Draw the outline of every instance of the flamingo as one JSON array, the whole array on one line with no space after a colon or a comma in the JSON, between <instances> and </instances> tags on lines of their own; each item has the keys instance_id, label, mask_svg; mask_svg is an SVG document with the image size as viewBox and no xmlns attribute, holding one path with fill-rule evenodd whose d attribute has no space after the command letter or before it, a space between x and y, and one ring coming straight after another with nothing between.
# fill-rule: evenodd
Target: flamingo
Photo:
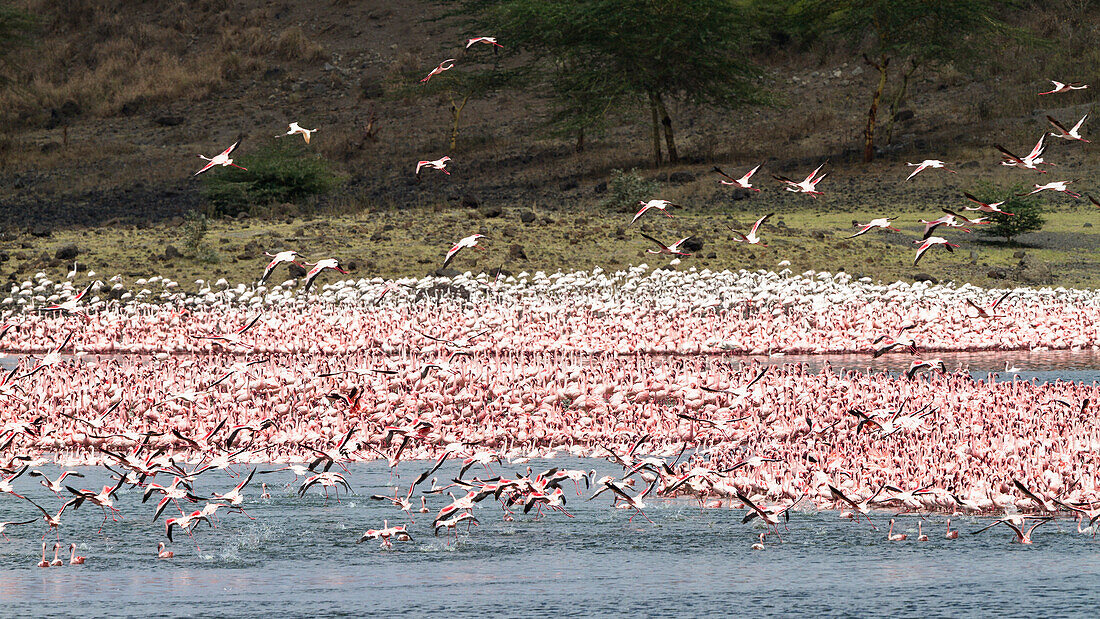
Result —
<instances>
[{"instance_id":1,"label":"flamingo","mask_svg":"<svg viewBox=\"0 0 1100 619\"><path fill-rule=\"evenodd\" d=\"M977 314L976 318L982 318L991 319L1004 317L996 315L996 310L1003 301L1015 291L1013 290L1009 290L1002 295L993 303L988 308L984 308L979 306L969 299L964 300L969 306L976 310Z\"/></svg>"},{"instance_id":2,"label":"flamingo","mask_svg":"<svg viewBox=\"0 0 1100 619\"><path fill-rule=\"evenodd\" d=\"M32 470L27 475L34 477L42 477L40 484L47 488L56 495L60 495L61 491L64 489L62 483L65 478L69 476L76 477L85 477L80 472L68 470L63 472L55 481L51 481L45 474L38 470Z\"/></svg>"},{"instance_id":3,"label":"flamingo","mask_svg":"<svg viewBox=\"0 0 1100 619\"><path fill-rule=\"evenodd\" d=\"M445 269L462 249L471 248L481 251L485 250L478 245L479 240L486 237L481 234L474 234L463 238L456 242L447 253L442 268Z\"/></svg>"},{"instance_id":4,"label":"flamingo","mask_svg":"<svg viewBox=\"0 0 1100 619\"><path fill-rule=\"evenodd\" d=\"M96 280L88 284L78 295L71 299L62 303L49 305L41 308L41 311L47 312L50 311L58 311L65 314L77 314L88 318L84 312L77 309L78 304L96 284L101 283Z\"/></svg>"},{"instance_id":5,"label":"flamingo","mask_svg":"<svg viewBox=\"0 0 1100 619\"><path fill-rule=\"evenodd\" d=\"M244 344L240 342L243 335L257 324L258 320L263 316L262 312L260 312L248 322L234 331L223 335L191 336L193 339L208 340L215 344L225 347L236 345L253 349L254 345ZM218 381L208 386L207 390L216 385Z\"/></svg>"},{"instance_id":6,"label":"flamingo","mask_svg":"<svg viewBox=\"0 0 1100 619\"><path fill-rule=\"evenodd\" d=\"M885 485L880 486L876 492L858 503L848 497L840 490L831 485L828 485L831 495L836 499L845 502L853 508L854 512L862 515L873 528L878 529L871 521L869 516L871 503L882 491L885 487Z\"/></svg>"},{"instance_id":7,"label":"flamingo","mask_svg":"<svg viewBox=\"0 0 1100 619\"><path fill-rule=\"evenodd\" d=\"M16 526L30 524L36 522L37 519L30 519L32 520L13 522L0 522L0 534L8 541L12 541L6 535L5 531L8 526Z\"/></svg>"},{"instance_id":8,"label":"flamingo","mask_svg":"<svg viewBox=\"0 0 1100 619\"><path fill-rule=\"evenodd\" d=\"M503 48L503 45L499 44L495 37L474 37L466 40L465 50L476 44L479 43L489 44L496 47Z\"/></svg>"},{"instance_id":9,"label":"flamingo","mask_svg":"<svg viewBox=\"0 0 1100 619\"><path fill-rule=\"evenodd\" d=\"M340 474L326 471L307 478L298 491L298 496L302 497L308 489L314 485L319 484L324 488L326 501L328 497L328 488L333 487L335 490L338 503L339 500L338 486L343 486L349 494L351 490L350 486L344 477Z\"/></svg>"},{"instance_id":10,"label":"flamingo","mask_svg":"<svg viewBox=\"0 0 1100 619\"><path fill-rule=\"evenodd\" d=\"M210 518L200 510L196 510L191 513L177 518L172 518L165 520L165 526L166 534L170 542L173 541L173 528L178 527L184 531L190 536L194 528L200 521L204 521L210 526Z\"/></svg>"},{"instance_id":11,"label":"flamingo","mask_svg":"<svg viewBox=\"0 0 1100 619\"><path fill-rule=\"evenodd\" d=\"M296 258L299 254L294 250L287 250L272 254L264 251L264 255L273 258L265 268L264 272L258 283L262 285L280 264L287 263L298 264Z\"/></svg>"},{"instance_id":12,"label":"flamingo","mask_svg":"<svg viewBox=\"0 0 1100 619\"><path fill-rule=\"evenodd\" d=\"M75 543L70 543L70 556L69 565L81 565L85 564L86 557L76 555L76 551L77 547Z\"/></svg>"},{"instance_id":13,"label":"flamingo","mask_svg":"<svg viewBox=\"0 0 1100 619\"><path fill-rule=\"evenodd\" d=\"M741 177L736 179L726 173L716 165L713 170L724 178L718 181L722 184L735 186L744 189L748 189L757 192L761 189L752 186L750 182L751 178L762 165L758 164Z\"/></svg>"},{"instance_id":14,"label":"flamingo","mask_svg":"<svg viewBox=\"0 0 1100 619\"><path fill-rule=\"evenodd\" d=\"M406 531L406 525L396 525L393 527L388 527L388 520L384 520L384 526L381 530L369 529L363 533L356 543L361 543L369 539L382 539L381 547L386 548L392 547L391 538L398 541L413 541L410 534Z\"/></svg>"},{"instance_id":15,"label":"flamingo","mask_svg":"<svg viewBox=\"0 0 1100 619\"><path fill-rule=\"evenodd\" d=\"M732 239L737 242L744 242L750 244L756 245L758 244L764 247L768 246L762 243L760 238L757 236L757 232L762 223L775 213L768 213L756 221L748 235L743 234L735 230L731 227L727 225L726 227L730 229L733 233L741 238Z\"/></svg>"},{"instance_id":16,"label":"flamingo","mask_svg":"<svg viewBox=\"0 0 1100 619\"><path fill-rule=\"evenodd\" d=\"M673 217L667 210L669 207L682 208L681 206L664 199L652 199L648 201L639 201L638 204L642 205L641 209L636 213L629 225L634 223L646 212L651 209L657 209L662 211L668 219Z\"/></svg>"},{"instance_id":17,"label":"flamingo","mask_svg":"<svg viewBox=\"0 0 1100 619\"><path fill-rule=\"evenodd\" d=\"M910 363L910 367L906 370L905 375L907 379L911 379L919 372L927 370L938 370L942 373L946 373L946 367L942 359L930 359L928 360L916 360Z\"/></svg>"},{"instance_id":18,"label":"flamingo","mask_svg":"<svg viewBox=\"0 0 1100 619\"><path fill-rule=\"evenodd\" d=\"M71 330L62 342L56 347L49 352L37 363L35 367L17 378L20 380L29 377L46 368L61 363L61 352L72 338L73 333Z\"/></svg>"},{"instance_id":19,"label":"flamingo","mask_svg":"<svg viewBox=\"0 0 1100 619\"><path fill-rule=\"evenodd\" d=\"M822 163L802 181L796 182L789 178L784 176L774 175L774 178L788 185L785 189L790 192L807 194L814 198L824 193L817 191L816 186L827 174L822 174L818 177L818 173L826 163Z\"/></svg>"},{"instance_id":20,"label":"flamingo","mask_svg":"<svg viewBox=\"0 0 1100 619\"><path fill-rule=\"evenodd\" d=\"M1057 181L1041 185L1036 183L1033 190L1027 193L1017 194L1019 196L1030 196L1045 190L1049 190L1064 193L1074 198L1078 198L1082 197L1081 194L1072 191L1066 186L1074 181Z\"/></svg>"},{"instance_id":21,"label":"flamingo","mask_svg":"<svg viewBox=\"0 0 1100 619\"><path fill-rule=\"evenodd\" d=\"M928 535L923 534L922 527L922 522L918 521L918 535L917 542L924 542L929 540Z\"/></svg>"},{"instance_id":22,"label":"flamingo","mask_svg":"<svg viewBox=\"0 0 1100 619\"><path fill-rule=\"evenodd\" d=\"M948 519L947 524L947 529L945 533L945 539L957 539L959 534L959 530L951 530L951 521L952 520Z\"/></svg>"},{"instance_id":23,"label":"flamingo","mask_svg":"<svg viewBox=\"0 0 1100 619\"><path fill-rule=\"evenodd\" d=\"M64 564L63 560L59 558L59 552L61 545L58 541L54 546L55 555L53 559L49 564L50 567L56 567L63 566Z\"/></svg>"},{"instance_id":24,"label":"flamingo","mask_svg":"<svg viewBox=\"0 0 1100 619\"><path fill-rule=\"evenodd\" d=\"M314 267L307 273L305 281L304 288L308 292L314 281L320 274L323 270L330 269L336 271L342 274L348 274L348 272L341 268L337 259L330 258L320 260L315 263L304 262L305 265Z\"/></svg>"},{"instance_id":25,"label":"flamingo","mask_svg":"<svg viewBox=\"0 0 1100 619\"><path fill-rule=\"evenodd\" d=\"M1048 134L1044 133L1028 155L1022 158L1017 156L1000 145L994 143L994 148L1000 151L1003 155L1002 165L1013 167L1012 166L1035 170L1040 173L1046 173L1046 170L1039 169L1037 166L1045 163L1042 157L1046 147L1044 142L1047 135ZM1048 163L1045 165L1053 165Z\"/></svg>"},{"instance_id":26,"label":"flamingo","mask_svg":"<svg viewBox=\"0 0 1100 619\"><path fill-rule=\"evenodd\" d=\"M438 536L441 529L449 529L455 532L455 536L456 542L458 537L457 526L463 522L467 522L469 526L479 526L479 522L470 512L464 512L450 519L436 521L435 526L435 535Z\"/></svg>"},{"instance_id":27,"label":"flamingo","mask_svg":"<svg viewBox=\"0 0 1100 619\"><path fill-rule=\"evenodd\" d=\"M1047 116L1048 121L1058 130L1058 133L1050 133L1049 136L1066 139L1073 141L1079 141L1089 143L1090 141L1081 137L1080 130L1083 124L1090 114L1087 113L1068 131L1061 123L1051 116Z\"/></svg>"},{"instance_id":28,"label":"flamingo","mask_svg":"<svg viewBox=\"0 0 1100 619\"><path fill-rule=\"evenodd\" d=\"M276 138L279 138L291 135L301 134L306 144L310 144L311 134L319 130L320 129L305 129L300 126L298 122L290 122L288 131L284 134L277 135Z\"/></svg>"},{"instance_id":29,"label":"flamingo","mask_svg":"<svg viewBox=\"0 0 1100 619\"><path fill-rule=\"evenodd\" d=\"M656 250L652 249L646 249L646 253L682 256L689 256L692 255L681 250L681 245L692 237L685 237L671 245L666 245L654 238L644 233L641 233L642 236L656 244L660 248Z\"/></svg>"},{"instance_id":30,"label":"flamingo","mask_svg":"<svg viewBox=\"0 0 1100 619\"><path fill-rule=\"evenodd\" d=\"M456 61L456 59L447 59L442 62L425 77L420 80L421 83L426 83L434 76L451 69Z\"/></svg>"},{"instance_id":31,"label":"flamingo","mask_svg":"<svg viewBox=\"0 0 1100 619\"><path fill-rule=\"evenodd\" d=\"M50 562L46 558L46 543L44 540L42 543L42 556L41 560L37 565L37 567L46 568L50 567Z\"/></svg>"},{"instance_id":32,"label":"flamingo","mask_svg":"<svg viewBox=\"0 0 1100 619\"><path fill-rule=\"evenodd\" d=\"M1014 214L1003 211L999 207L1005 203L1005 201L990 203L988 204L978 199L968 192L963 192L963 195L970 201L979 205L976 207L967 206L963 209L970 211L977 211L995 214L1002 214L1008 216L1013 216Z\"/></svg>"},{"instance_id":33,"label":"flamingo","mask_svg":"<svg viewBox=\"0 0 1100 619\"><path fill-rule=\"evenodd\" d=\"M159 542L157 549L157 559L169 559L174 557L174 552L166 549L164 542Z\"/></svg>"},{"instance_id":34,"label":"flamingo","mask_svg":"<svg viewBox=\"0 0 1100 619\"><path fill-rule=\"evenodd\" d=\"M999 524L1003 524L1011 528L1016 534L1015 542L1022 544L1032 544L1031 535L1036 528L1054 519L1050 517L1041 517L1036 519L1039 520L1024 532L1023 530L1024 522L1024 517L1017 515L1003 517L995 521L991 524L973 533L975 535L979 534Z\"/></svg>"},{"instance_id":35,"label":"flamingo","mask_svg":"<svg viewBox=\"0 0 1100 619\"><path fill-rule=\"evenodd\" d=\"M446 169L447 163L452 159L448 156L444 156L436 160L424 160L418 161L415 170L415 174L418 179L422 168L428 168L442 171L445 175L450 175L450 172Z\"/></svg>"},{"instance_id":36,"label":"flamingo","mask_svg":"<svg viewBox=\"0 0 1100 619\"><path fill-rule=\"evenodd\" d=\"M196 176L215 166L232 166L246 171L248 169L234 163L230 156L239 146L243 138L243 134L231 145L213 158L208 158L200 154L199 158L207 161L207 164L194 174Z\"/></svg>"},{"instance_id":37,"label":"flamingo","mask_svg":"<svg viewBox=\"0 0 1100 619\"><path fill-rule=\"evenodd\" d=\"M890 526L888 534L888 541L902 541L906 540L908 536L905 534L893 534L894 519L890 519Z\"/></svg>"},{"instance_id":38,"label":"flamingo","mask_svg":"<svg viewBox=\"0 0 1100 619\"><path fill-rule=\"evenodd\" d=\"M765 548L764 542L765 542L766 533L762 532L759 537L759 541L751 546L751 549L756 550L764 550Z\"/></svg>"},{"instance_id":39,"label":"flamingo","mask_svg":"<svg viewBox=\"0 0 1100 619\"><path fill-rule=\"evenodd\" d=\"M869 223L862 225L861 230L852 235L845 238L853 238L865 234L875 228L881 228L891 230L896 232L900 232L900 230L891 226L891 222L897 219L897 216L892 218L880 218L872 219Z\"/></svg>"},{"instance_id":40,"label":"flamingo","mask_svg":"<svg viewBox=\"0 0 1100 619\"><path fill-rule=\"evenodd\" d=\"M1089 86L1081 82L1064 83L1054 80L1050 80L1053 87L1050 91L1038 93L1040 95L1046 95L1058 93L1069 92L1075 90L1080 90L1087 89Z\"/></svg>"},{"instance_id":41,"label":"flamingo","mask_svg":"<svg viewBox=\"0 0 1100 619\"><path fill-rule=\"evenodd\" d=\"M918 163L907 163L908 166L917 168L905 179L906 181L910 180L920 172L928 168L941 168L950 173L956 173L955 171L948 169L943 161L935 159L928 159Z\"/></svg>"},{"instance_id":42,"label":"flamingo","mask_svg":"<svg viewBox=\"0 0 1100 619\"><path fill-rule=\"evenodd\" d=\"M954 214L948 213L935 220L929 221L921 219L920 222L925 224L925 228L922 239L927 239L941 224L951 228L957 228L968 233L972 231L964 226L965 225L957 221Z\"/></svg>"},{"instance_id":43,"label":"flamingo","mask_svg":"<svg viewBox=\"0 0 1100 619\"><path fill-rule=\"evenodd\" d=\"M921 244L917 251L913 264L915 267L921 258L928 249L936 245L941 245L950 252L953 252L953 248L961 247L959 245L951 243L941 237L933 236L924 239L923 241L918 240L913 242Z\"/></svg>"}]
</instances>

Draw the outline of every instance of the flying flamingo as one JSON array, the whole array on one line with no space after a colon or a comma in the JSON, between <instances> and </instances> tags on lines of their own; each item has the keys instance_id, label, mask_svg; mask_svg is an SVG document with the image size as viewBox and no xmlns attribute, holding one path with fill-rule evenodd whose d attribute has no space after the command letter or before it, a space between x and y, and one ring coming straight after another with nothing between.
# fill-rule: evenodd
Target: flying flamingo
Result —
<instances>
[{"instance_id":1,"label":"flying flamingo","mask_svg":"<svg viewBox=\"0 0 1100 619\"><path fill-rule=\"evenodd\" d=\"M422 168L429 168L441 171L446 175L450 175L450 173L446 168L447 164L452 159L448 156L444 156L436 160L424 160L418 161L415 170L415 174L418 179Z\"/></svg>"},{"instance_id":2,"label":"flying flamingo","mask_svg":"<svg viewBox=\"0 0 1100 619\"><path fill-rule=\"evenodd\" d=\"M476 37L468 39L464 48L467 49L476 44L479 43L489 44L496 47L503 48L503 46L496 41L498 40L494 37Z\"/></svg>"},{"instance_id":3,"label":"flying flamingo","mask_svg":"<svg viewBox=\"0 0 1100 619\"><path fill-rule=\"evenodd\" d=\"M307 273L305 281L304 288L308 292L314 281L324 270L329 269L336 271L342 274L348 274L348 272L341 268L337 259L330 258L320 260L315 263L303 262L304 265L314 267Z\"/></svg>"},{"instance_id":4,"label":"flying flamingo","mask_svg":"<svg viewBox=\"0 0 1100 619\"><path fill-rule=\"evenodd\" d=\"M921 258L928 249L936 245L941 245L950 252L953 252L953 248L961 247L958 245L950 243L942 237L933 236L927 238L922 241L918 240L913 242L921 244L917 251L913 264L915 267Z\"/></svg>"},{"instance_id":5,"label":"flying flamingo","mask_svg":"<svg viewBox=\"0 0 1100 619\"><path fill-rule=\"evenodd\" d=\"M230 333L223 335L191 336L194 339L209 340L215 344L226 347L235 345L242 346L246 348L253 348L253 346L248 344L244 344L240 342L242 336L254 326L263 315L261 311L252 320ZM214 387L213 383L210 387Z\"/></svg>"},{"instance_id":6,"label":"flying flamingo","mask_svg":"<svg viewBox=\"0 0 1100 619\"><path fill-rule=\"evenodd\" d=\"M977 314L977 317L990 319L1004 317L995 315L995 312L998 306L1009 296L1015 291L1013 290L1009 290L1002 295L987 309L979 306L969 299L966 299L966 303L976 310Z\"/></svg>"},{"instance_id":7,"label":"flying flamingo","mask_svg":"<svg viewBox=\"0 0 1100 619\"><path fill-rule=\"evenodd\" d=\"M266 267L264 272L258 283L262 285L280 264L287 263L298 264L297 260L298 254L295 250L287 250L272 254L264 251L264 255L273 258Z\"/></svg>"},{"instance_id":8,"label":"flying flamingo","mask_svg":"<svg viewBox=\"0 0 1100 619\"><path fill-rule=\"evenodd\" d=\"M682 256L689 256L692 255L681 250L681 245L692 237L685 237L671 245L666 245L654 238L644 233L641 233L642 236L651 241L660 248L656 250L652 249L646 249L646 253Z\"/></svg>"},{"instance_id":9,"label":"flying flamingo","mask_svg":"<svg viewBox=\"0 0 1100 619\"><path fill-rule=\"evenodd\" d=\"M1047 190L1064 193L1074 198L1078 198L1082 197L1081 194L1072 191L1066 186L1074 181L1057 181L1044 184L1043 185L1035 184L1033 190L1027 193L1017 194L1019 196L1028 196Z\"/></svg>"},{"instance_id":10,"label":"flying flamingo","mask_svg":"<svg viewBox=\"0 0 1100 619\"><path fill-rule=\"evenodd\" d=\"M816 186L827 174L822 174L818 177L818 173L826 163L822 163L801 182L796 182L789 178L784 176L774 175L774 178L788 185L785 189L790 192L807 194L814 198L824 193L817 191Z\"/></svg>"},{"instance_id":11,"label":"flying flamingo","mask_svg":"<svg viewBox=\"0 0 1100 619\"><path fill-rule=\"evenodd\" d=\"M298 122L290 122L288 131L284 134L277 135L276 138L279 138L291 135L301 134L306 144L310 144L311 134L319 130L320 129L305 129L300 126Z\"/></svg>"},{"instance_id":12,"label":"flying flamingo","mask_svg":"<svg viewBox=\"0 0 1100 619\"><path fill-rule=\"evenodd\" d=\"M471 248L483 251L485 250L477 244L479 240L486 237L480 234L474 234L463 238L456 242L447 253L442 268L445 269L462 249Z\"/></svg>"},{"instance_id":13,"label":"flying flamingo","mask_svg":"<svg viewBox=\"0 0 1100 619\"><path fill-rule=\"evenodd\" d=\"M99 281L92 281L75 297L62 303L49 305L41 308L41 311L58 311L67 314L77 314L83 316L88 319L85 313L77 309L77 305Z\"/></svg>"},{"instance_id":14,"label":"flying flamingo","mask_svg":"<svg viewBox=\"0 0 1100 619\"><path fill-rule=\"evenodd\" d=\"M896 232L900 232L900 230L891 226L891 222L897 219L897 216L892 218L879 218L873 219L868 223L863 225L859 231L852 235L845 238L854 238L862 235L875 228L881 228L891 230Z\"/></svg>"},{"instance_id":15,"label":"flying flamingo","mask_svg":"<svg viewBox=\"0 0 1100 619\"><path fill-rule=\"evenodd\" d=\"M987 204L977 198L968 192L963 192L963 195L970 201L979 205L976 207L967 206L963 209L970 211L977 211L995 214L1002 214L1008 216L1013 216L1014 214L1003 211L999 207L1005 203L1005 201L991 203Z\"/></svg>"},{"instance_id":16,"label":"flying flamingo","mask_svg":"<svg viewBox=\"0 0 1100 619\"><path fill-rule=\"evenodd\" d=\"M730 185L758 192L761 190L752 186L750 180L753 175L762 165L758 164L743 176L736 179L726 173L716 165L713 169L716 172L725 178L718 181L724 185Z\"/></svg>"},{"instance_id":17,"label":"flying flamingo","mask_svg":"<svg viewBox=\"0 0 1100 619\"><path fill-rule=\"evenodd\" d=\"M230 156L239 146L244 137L241 136L230 146L213 158L208 158L200 154L198 156L208 162L205 166L194 174L196 176L215 166L232 166L247 171L247 169L234 163Z\"/></svg>"},{"instance_id":18,"label":"flying flamingo","mask_svg":"<svg viewBox=\"0 0 1100 619\"><path fill-rule=\"evenodd\" d=\"M1049 136L1088 143L1090 141L1081 137L1080 130L1083 124L1090 114L1087 113L1068 131L1061 123L1051 116L1047 116L1048 121L1058 130L1058 133L1050 133Z\"/></svg>"},{"instance_id":19,"label":"flying flamingo","mask_svg":"<svg viewBox=\"0 0 1100 619\"><path fill-rule=\"evenodd\" d=\"M1024 521L1024 517L1016 516L1009 516L996 520L992 524L972 533L975 535L979 534L999 524L1003 524L1011 528L1016 534L1015 542L1022 544L1032 544L1031 535L1036 528L1054 519L1050 517L1042 517L1025 532L1023 531Z\"/></svg>"},{"instance_id":20,"label":"flying flamingo","mask_svg":"<svg viewBox=\"0 0 1100 619\"><path fill-rule=\"evenodd\" d=\"M12 541L6 535L5 531L8 526L13 526L24 525L33 523L37 521L37 519L31 519L31 520L16 522L0 522L0 534L8 541Z\"/></svg>"},{"instance_id":21,"label":"flying flamingo","mask_svg":"<svg viewBox=\"0 0 1100 619\"><path fill-rule=\"evenodd\" d=\"M657 209L662 211L668 219L673 217L667 210L669 207L682 208L680 205L674 204L667 200L661 199L652 199L647 202L642 200L637 203L643 206L635 215L629 225L634 223L646 212L650 209Z\"/></svg>"},{"instance_id":22,"label":"flying flamingo","mask_svg":"<svg viewBox=\"0 0 1100 619\"><path fill-rule=\"evenodd\" d=\"M726 227L730 229L733 233L740 237L733 240L737 242L744 242L750 244L756 245L758 244L764 247L768 246L762 243L760 238L757 236L757 232L762 223L773 215L775 213L768 213L756 221L748 235L739 232L727 225Z\"/></svg>"},{"instance_id":23,"label":"flying flamingo","mask_svg":"<svg viewBox=\"0 0 1100 619\"><path fill-rule=\"evenodd\" d=\"M922 219L918 221L925 224L925 228L922 239L927 239L938 226L943 225L952 228L957 228L968 233L972 231L964 226L965 225L957 221L954 214L949 213L935 220L927 221Z\"/></svg>"},{"instance_id":24,"label":"flying flamingo","mask_svg":"<svg viewBox=\"0 0 1100 619\"><path fill-rule=\"evenodd\" d=\"M956 173L956 172L945 167L946 165L943 161L935 159L931 159L916 163L907 163L908 166L917 168L905 179L906 181L910 180L920 172L928 168L941 168L950 173Z\"/></svg>"},{"instance_id":25,"label":"flying flamingo","mask_svg":"<svg viewBox=\"0 0 1100 619\"><path fill-rule=\"evenodd\" d=\"M426 76L420 80L423 83L428 82L432 77L450 69L454 67L455 59L451 58L443 61Z\"/></svg>"},{"instance_id":26,"label":"flying flamingo","mask_svg":"<svg viewBox=\"0 0 1100 619\"><path fill-rule=\"evenodd\" d=\"M910 367L906 370L905 375L907 379L911 379L918 373L925 370L939 370L941 374L946 373L946 367L942 359L930 359L928 360L916 360L910 363Z\"/></svg>"},{"instance_id":27,"label":"flying flamingo","mask_svg":"<svg viewBox=\"0 0 1100 619\"><path fill-rule=\"evenodd\" d=\"M479 526L479 522L470 512L464 512L452 518L443 520L436 521L435 526L435 535L438 536L441 529L449 529L454 531L456 542L458 537L458 533L457 529L458 525L465 521L468 525L468 531L470 526Z\"/></svg>"},{"instance_id":28,"label":"flying flamingo","mask_svg":"<svg viewBox=\"0 0 1100 619\"><path fill-rule=\"evenodd\" d=\"M1037 93L1040 95L1046 95L1058 93L1069 92L1075 90L1080 90L1087 89L1089 86L1081 82L1064 83L1054 80L1050 80L1053 86L1052 90L1045 92Z\"/></svg>"},{"instance_id":29,"label":"flying flamingo","mask_svg":"<svg viewBox=\"0 0 1100 619\"><path fill-rule=\"evenodd\" d=\"M357 544L370 539L381 539L381 547L386 548L392 547L391 539L398 541L413 541L410 534L406 530L406 525L396 525L393 527L388 527L388 520L384 520L384 526L381 530L370 529L364 532L362 536L357 540Z\"/></svg>"},{"instance_id":30,"label":"flying flamingo","mask_svg":"<svg viewBox=\"0 0 1100 619\"><path fill-rule=\"evenodd\" d=\"M1022 158L1009 151L1001 145L994 144L995 148L1000 151L1003 155L1002 165L1013 167L1012 166L1035 170L1040 173L1046 173L1046 170L1041 169L1037 166L1045 163L1042 155L1045 150L1045 138L1048 134L1044 133L1028 155ZM1047 162L1046 165L1052 165Z\"/></svg>"}]
</instances>

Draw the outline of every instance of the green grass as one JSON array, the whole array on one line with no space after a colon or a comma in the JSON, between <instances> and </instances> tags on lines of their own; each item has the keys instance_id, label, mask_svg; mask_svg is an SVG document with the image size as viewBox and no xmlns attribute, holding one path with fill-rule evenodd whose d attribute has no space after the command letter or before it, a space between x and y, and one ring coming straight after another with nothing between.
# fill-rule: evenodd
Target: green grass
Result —
<instances>
[{"instance_id":1,"label":"green grass","mask_svg":"<svg viewBox=\"0 0 1100 619\"><path fill-rule=\"evenodd\" d=\"M844 271L882 281L911 280L914 274L924 273L943 281L968 282L983 286L1023 285L1030 282L1013 279L1017 251L1025 251L1027 261L1050 269L1052 286L1100 288L1100 211L1059 201L1050 205L1043 233L1021 237L1019 246L983 242L978 235L951 231L942 234L963 247L952 254L934 248L915 269L912 262L922 227L916 219L930 217L929 209L896 211L903 234L875 231L851 240L842 238L854 231L852 220L864 222L881 214L872 210L837 213L813 205L801 210L777 213L760 231L767 247L751 247L735 242L723 222L745 231L756 215L689 208L677 211L673 219L648 214L633 227L628 227L630 214L571 211L539 212L535 223L520 223L519 214L528 208L507 208L502 217L487 219L474 209L432 209L388 210L293 220L211 220L204 242L223 259L215 265L190 256L167 261L158 259L168 244L183 247L178 225L162 225L144 229L107 228L61 231L46 239L22 236L0 245L13 258L2 265L0 276L7 277L15 268L20 281L43 269L52 277L63 277L72 263L43 268L32 258L68 243L76 243L82 251L79 261L106 278L119 273L130 279L161 274L181 282L224 277L232 281L249 282L258 277L266 261L261 252L295 248L310 260L336 256L345 264L356 262L355 277L423 276L437 269L453 241L478 231L488 235L485 252L463 252L451 266L459 270L486 271L502 265L508 271L615 269L645 262L651 266L667 265L668 258L644 253L651 244L638 234L643 231L669 243L689 234L703 238L704 250L684 260L678 268L777 270L779 261L789 259L791 271ZM986 275L994 266L1010 270L1008 280L992 280ZM510 246L520 245L527 260L510 259Z\"/></svg>"}]
</instances>

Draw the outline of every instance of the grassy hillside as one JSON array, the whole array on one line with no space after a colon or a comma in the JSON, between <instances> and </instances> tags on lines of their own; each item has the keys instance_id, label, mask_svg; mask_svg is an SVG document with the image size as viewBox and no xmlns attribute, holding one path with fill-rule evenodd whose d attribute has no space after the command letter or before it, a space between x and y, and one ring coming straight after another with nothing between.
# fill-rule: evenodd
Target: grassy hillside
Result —
<instances>
[{"instance_id":1,"label":"grassy hillside","mask_svg":"<svg viewBox=\"0 0 1100 619\"><path fill-rule=\"evenodd\" d=\"M770 268L787 258L796 270L815 268L894 278L923 274L988 284L992 267L1003 266L1009 279L1096 286L1097 244L1086 224L1100 225L1100 211L1058 196L1043 198L1052 212L1044 232L1019 239L1030 247L1001 247L956 234L964 249L952 256L933 256L911 269L913 235L872 236L866 244L840 240L853 221L900 213L909 227L962 204L960 193L988 180L1002 187L1034 182L1038 176L998 166L994 142L1025 152L1047 128L1046 113L1072 123L1089 109L1100 77L1100 11L1090 2L1045 3L1015 19L1054 44L1032 48L1009 42L988 52L991 63L918 74L905 109L875 164L856 163L874 73L848 48L819 42L757 56L776 104L727 112L674 102L682 165L652 169L642 108L618 110L606 133L589 137L584 153L573 153L573 139L554 136L545 126L547 106L534 92L506 90L468 102L457 148L450 150L449 99L418 94L416 80L460 47L464 33L432 3L262 2L256 0L70 1L27 0L15 3L40 17L38 44L13 55L4 70L10 80L1 88L0 277L18 279L38 269L68 270L55 255L58 247L75 242L82 260L101 273L163 274L189 279L217 274L242 278L257 266L261 251L291 246L314 258L331 254L356 263L358 275L420 275L432 270L450 241L482 229L492 237L491 254L478 256L477 267L522 270L611 266L644 261L644 245L626 225L630 216L601 205L612 169L635 169L660 183L657 194L688 206L673 219L646 223L662 239L696 234L706 245L690 263L715 268L746 266ZM249 220L212 220L202 253L187 249L180 231L185 213L206 209L196 154L213 155L244 133L243 155L267 147L292 119L319 129L309 150L328 161L342 183L319 198L255 209ZM1097 146L1052 140L1048 159L1059 164L1046 180L1077 179L1079 187L1099 195ZM720 221L745 224L773 210L786 225L765 230L774 240L767 249L736 246ZM814 201L780 191L769 174L803 175L828 157L824 198ZM761 193L743 197L717 184L712 165L739 172L762 161ZM959 175L926 173L905 184L906 162L927 157L951 161ZM1093 82L1094 89L1069 95L1040 97L1050 78ZM452 176L411 174L417 159L452 156ZM185 256L149 262L170 243ZM517 218L526 210L538 216L527 225Z\"/></svg>"}]
</instances>

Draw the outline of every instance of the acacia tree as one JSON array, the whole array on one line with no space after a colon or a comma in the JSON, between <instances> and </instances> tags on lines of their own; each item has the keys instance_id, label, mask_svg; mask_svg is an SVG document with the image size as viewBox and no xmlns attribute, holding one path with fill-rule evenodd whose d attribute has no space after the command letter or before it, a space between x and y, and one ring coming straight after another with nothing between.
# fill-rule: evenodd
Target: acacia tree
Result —
<instances>
[{"instance_id":1,"label":"acacia tree","mask_svg":"<svg viewBox=\"0 0 1100 619\"><path fill-rule=\"evenodd\" d=\"M997 34L1014 36L1019 33L997 18L1005 12L1006 3L989 0L811 0L797 6L802 17L820 25L825 31L847 37L862 49L864 60L879 73L871 99L864 132L864 162L872 161L878 109L887 85L890 65L903 66L900 83L891 107L895 113L907 95L908 84L915 73L922 69L952 62L976 62L980 60L979 51L986 48L983 44Z\"/></svg>"},{"instance_id":2,"label":"acacia tree","mask_svg":"<svg viewBox=\"0 0 1100 619\"><path fill-rule=\"evenodd\" d=\"M470 17L473 26L492 32L514 49L529 52L529 64L542 76L546 94L555 102L558 121L568 123L578 132L578 145L583 145L583 129L601 124L610 108L640 102L651 125L655 165L662 163L661 136L670 163L679 159L669 102L676 100L727 107L763 100L754 82L758 75L754 67L742 59L742 48L755 24L745 13L746 3L733 0L458 0L460 13Z\"/></svg>"}]
</instances>

